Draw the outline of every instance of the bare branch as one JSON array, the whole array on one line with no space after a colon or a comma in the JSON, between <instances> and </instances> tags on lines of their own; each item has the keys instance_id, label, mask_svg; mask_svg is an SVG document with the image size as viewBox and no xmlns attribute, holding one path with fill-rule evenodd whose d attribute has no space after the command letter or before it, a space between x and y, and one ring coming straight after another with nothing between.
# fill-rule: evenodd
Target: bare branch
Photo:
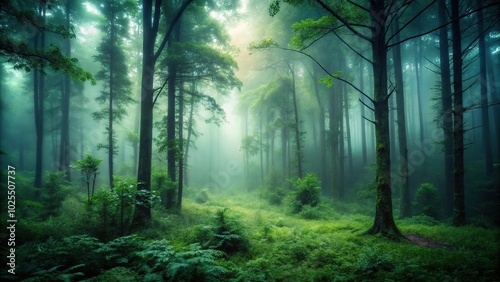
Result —
<instances>
[{"instance_id":1,"label":"bare branch","mask_svg":"<svg viewBox=\"0 0 500 282\"><path fill-rule=\"evenodd\" d=\"M432 0L427 6L421 10L412 18L407 22L398 30L393 33L387 40L386 43L389 43L392 39L393 38L403 30L411 23L417 18L431 6L436 2L436 0Z\"/></svg>"},{"instance_id":2,"label":"bare branch","mask_svg":"<svg viewBox=\"0 0 500 282\"><path fill-rule=\"evenodd\" d=\"M369 119L364 116L362 116L362 118L375 125L377 125L377 122Z\"/></svg>"},{"instance_id":3,"label":"bare branch","mask_svg":"<svg viewBox=\"0 0 500 282\"><path fill-rule=\"evenodd\" d=\"M362 99L359 99L359 100L363 105L369 109L374 112L374 109L373 108L369 106L365 103L364 102Z\"/></svg>"},{"instance_id":4,"label":"bare branch","mask_svg":"<svg viewBox=\"0 0 500 282\"><path fill-rule=\"evenodd\" d=\"M351 50L359 56L371 64L373 64L373 62L363 55L358 51L356 50L349 44L340 36L334 31L333 32L339 40L340 40Z\"/></svg>"},{"instance_id":5,"label":"bare branch","mask_svg":"<svg viewBox=\"0 0 500 282\"><path fill-rule=\"evenodd\" d=\"M175 15L166 32L164 37L163 38L161 43L154 55L154 60L156 61L162 52L166 44L170 37L171 33L172 33L175 26L181 17L184 11L189 5L194 0L185 0Z\"/></svg>"}]
</instances>

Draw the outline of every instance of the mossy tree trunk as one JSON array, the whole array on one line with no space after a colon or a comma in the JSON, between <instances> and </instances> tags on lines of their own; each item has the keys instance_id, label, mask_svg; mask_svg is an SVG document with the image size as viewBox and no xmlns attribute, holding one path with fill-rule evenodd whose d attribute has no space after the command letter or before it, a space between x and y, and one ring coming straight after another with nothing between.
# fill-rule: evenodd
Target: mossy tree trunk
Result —
<instances>
[{"instance_id":1,"label":"mossy tree trunk","mask_svg":"<svg viewBox=\"0 0 500 282\"><path fill-rule=\"evenodd\" d=\"M374 80L374 103L376 143L376 206L375 218L373 225L368 231L369 234L375 234L380 233L385 236L402 236L394 221L393 214L390 175L390 162L389 117L387 79L387 46L385 42L385 33L387 14L384 8L384 0L371 1L370 11L372 26L372 38L371 36Z\"/></svg>"}]
</instances>

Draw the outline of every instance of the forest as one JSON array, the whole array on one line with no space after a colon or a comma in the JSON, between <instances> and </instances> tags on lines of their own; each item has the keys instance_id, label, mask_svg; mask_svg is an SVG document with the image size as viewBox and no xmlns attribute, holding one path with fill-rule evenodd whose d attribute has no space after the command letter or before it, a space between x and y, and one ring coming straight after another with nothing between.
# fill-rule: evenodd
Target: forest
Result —
<instances>
[{"instance_id":1,"label":"forest","mask_svg":"<svg viewBox=\"0 0 500 282\"><path fill-rule=\"evenodd\" d=\"M0 200L2 281L427 281L500 281L500 92L500 1L493 0L99 0L0 0Z\"/></svg>"}]
</instances>

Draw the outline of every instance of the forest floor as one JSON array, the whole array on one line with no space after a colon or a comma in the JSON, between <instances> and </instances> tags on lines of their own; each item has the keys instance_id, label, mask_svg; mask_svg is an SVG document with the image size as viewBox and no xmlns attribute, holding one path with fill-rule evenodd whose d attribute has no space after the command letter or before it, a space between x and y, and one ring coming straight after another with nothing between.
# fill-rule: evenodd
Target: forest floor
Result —
<instances>
[{"instance_id":1,"label":"forest floor","mask_svg":"<svg viewBox=\"0 0 500 282\"><path fill-rule=\"evenodd\" d=\"M416 216L395 222L408 240L393 241L381 236L366 234L373 221L370 205L334 202L325 200L315 207L305 206L301 212L293 214L286 199L280 204L271 204L268 198L258 191L249 194L241 191L225 191L219 194L205 193L201 198L198 191L188 191L181 211L169 212L160 207L153 209L153 221L151 226L128 236L103 239L98 212L91 219L79 197L66 198L58 216L42 221L28 218L19 224L18 240L24 242L16 251L20 277L29 278L33 281L57 281L61 279L95 281L195 281L425 281L500 281L500 229L496 227L484 227L472 226L454 227L426 216Z\"/></svg>"}]
</instances>

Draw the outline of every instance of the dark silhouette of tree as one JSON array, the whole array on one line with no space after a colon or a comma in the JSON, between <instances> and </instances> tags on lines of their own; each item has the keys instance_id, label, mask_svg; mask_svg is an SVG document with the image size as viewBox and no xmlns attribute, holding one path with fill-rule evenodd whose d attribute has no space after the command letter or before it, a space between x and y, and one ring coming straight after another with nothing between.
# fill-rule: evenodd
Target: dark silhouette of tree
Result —
<instances>
[{"instance_id":1,"label":"dark silhouette of tree","mask_svg":"<svg viewBox=\"0 0 500 282\"><path fill-rule=\"evenodd\" d=\"M98 144L98 149L106 149L108 153L109 179L109 183L111 190L113 187L114 155L118 153L118 148L113 127L114 123L120 122L126 114L126 106L133 102L131 95L131 88L132 84L128 77L128 68L126 63L127 59L122 46L124 41L127 37L129 27L128 20L128 14L134 6L132 2L126 2L118 0L113 0L101 5L104 18L104 22L100 25L101 30L105 33L97 49L98 55L94 56L95 60L101 63L101 70L97 73L96 78L103 81L104 89L96 99L98 103L106 106L100 110L93 113L93 117L97 120L107 120L105 134L107 139L105 143Z\"/></svg>"}]
</instances>

